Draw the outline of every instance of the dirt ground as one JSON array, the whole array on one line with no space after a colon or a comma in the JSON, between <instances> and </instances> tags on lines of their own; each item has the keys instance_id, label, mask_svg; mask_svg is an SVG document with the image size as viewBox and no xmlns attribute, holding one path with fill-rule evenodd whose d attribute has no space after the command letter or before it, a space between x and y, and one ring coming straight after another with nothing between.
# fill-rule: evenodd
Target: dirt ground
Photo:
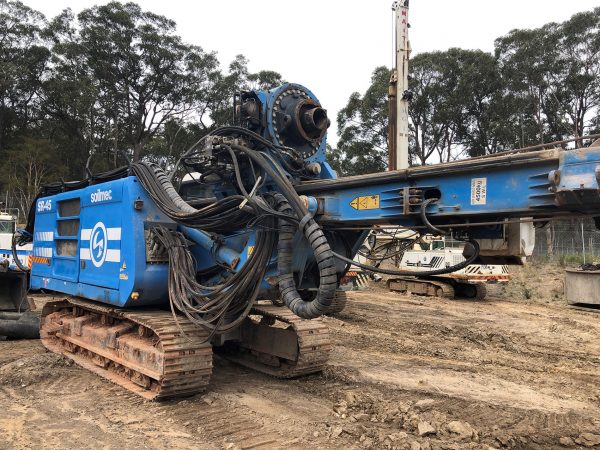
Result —
<instances>
[{"instance_id":1,"label":"dirt ground","mask_svg":"<svg viewBox=\"0 0 600 450\"><path fill-rule=\"evenodd\" d=\"M305 448L489 449L494 448L546 449L559 448L600 448L600 313L565 306L562 296L562 269L549 266L531 266L517 272L510 286L492 288L486 301L442 300L386 292L381 285L351 295L350 306L336 318L325 318L335 343L329 363L324 373L287 381L270 378L216 358L211 386L208 392L182 401L147 402L53 354L46 353L38 341L0 342L0 449L54 448L58 449Z\"/></svg>"}]
</instances>

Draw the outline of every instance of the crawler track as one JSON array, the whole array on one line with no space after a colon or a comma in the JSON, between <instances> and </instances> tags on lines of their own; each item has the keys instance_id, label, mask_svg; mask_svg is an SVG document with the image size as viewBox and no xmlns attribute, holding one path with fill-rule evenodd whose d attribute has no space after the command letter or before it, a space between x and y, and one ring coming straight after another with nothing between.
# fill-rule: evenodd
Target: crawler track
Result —
<instances>
[{"instance_id":1,"label":"crawler track","mask_svg":"<svg viewBox=\"0 0 600 450\"><path fill-rule=\"evenodd\" d=\"M328 328L318 319L309 320L301 319L286 308L262 303L255 306L241 329L242 337L241 341L234 346L229 346L222 354L225 358L250 368L280 378L290 378L320 372L328 360L331 349L330 337Z\"/></svg>"},{"instance_id":2,"label":"crawler track","mask_svg":"<svg viewBox=\"0 0 600 450\"><path fill-rule=\"evenodd\" d=\"M577 303L573 303L575 304L569 304L567 305L570 309L577 310L584 312L588 312L600 314L600 305Z\"/></svg>"},{"instance_id":3,"label":"crawler track","mask_svg":"<svg viewBox=\"0 0 600 450\"><path fill-rule=\"evenodd\" d=\"M420 279L413 277L403 277L401 278L389 279L387 283L388 288L392 291L403 292L411 292L415 294L422 295L440 297L451 299L455 297L454 287L450 283L431 279Z\"/></svg>"},{"instance_id":4,"label":"crawler track","mask_svg":"<svg viewBox=\"0 0 600 450\"><path fill-rule=\"evenodd\" d=\"M43 345L51 351L65 355L83 367L147 399L154 399L187 396L203 391L208 384L212 369L212 349L205 331L182 318L178 318L179 326L170 312L155 310L124 310L79 299L73 298L61 301L47 303L43 309L40 334Z\"/></svg>"}]
</instances>

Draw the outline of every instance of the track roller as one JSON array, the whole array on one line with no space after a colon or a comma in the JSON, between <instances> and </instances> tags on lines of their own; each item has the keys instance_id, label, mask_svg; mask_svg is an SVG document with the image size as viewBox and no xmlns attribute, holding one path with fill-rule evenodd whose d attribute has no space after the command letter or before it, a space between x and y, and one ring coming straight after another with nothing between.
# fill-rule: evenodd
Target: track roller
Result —
<instances>
[{"instance_id":1,"label":"track roller","mask_svg":"<svg viewBox=\"0 0 600 450\"><path fill-rule=\"evenodd\" d=\"M482 300L486 298L487 292L486 285L483 283L457 283L456 288L456 295L462 297L475 300Z\"/></svg>"},{"instance_id":2,"label":"track roller","mask_svg":"<svg viewBox=\"0 0 600 450\"><path fill-rule=\"evenodd\" d=\"M280 378L288 378L320 372L328 360L331 349L329 330L319 319L306 320L298 317L288 309L260 302L255 306L241 328L241 339L237 342L228 342L218 353L227 359L252 369Z\"/></svg>"}]
</instances>

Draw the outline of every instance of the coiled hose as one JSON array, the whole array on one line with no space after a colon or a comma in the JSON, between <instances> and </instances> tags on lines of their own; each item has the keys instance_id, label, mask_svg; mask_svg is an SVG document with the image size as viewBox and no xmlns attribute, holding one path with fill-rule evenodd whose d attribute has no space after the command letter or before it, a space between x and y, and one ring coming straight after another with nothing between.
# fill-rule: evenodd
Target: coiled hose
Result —
<instances>
[{"instance_id":1,"label":"coiled hose","mask_svg":"<svg viewBox=\"0 0 600 450\"><path fill-rule=\"evenodd\" d=\"M297 229L295 225L284 219L279 219L278 266L278 272L279 288L282 299L286 305L294 314L306 319L316 318L328 312L331 308L334 299L337 286L337 274L333 253L321 228L313 219L308 220L302 230L313 251L319 270L319 287L316 297L311 301L303 300L297 290L293 275L293 241ZM277 193L273 195L276 202L276 209L280 212L287 215L293 215L294 211L287 200L282 194Z\"/></svg>"},{"instance_id":2,"label":"coiled hose","mask_svg":"<svg viewBox=\"0 0 600 450\"><path fill-rule=\"evenodd\" d=\"M131 164L131 171L138 179L143 187L163 213L176 222L188 226L201 229L208 232L223 232L244 227L252 217L244 208L239 208L244 199L242 195L232 195L216 201L199 209L193 207L180 197L165 172L158 165L142 162Z\"/></svg>"}]
</instances>

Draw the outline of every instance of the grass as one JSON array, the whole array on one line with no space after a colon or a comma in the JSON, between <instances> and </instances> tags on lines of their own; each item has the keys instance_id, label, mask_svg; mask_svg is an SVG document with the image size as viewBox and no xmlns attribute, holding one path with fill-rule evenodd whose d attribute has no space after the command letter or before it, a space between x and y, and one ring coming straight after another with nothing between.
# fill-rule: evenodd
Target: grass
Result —
<instances>
[{"instance_id":1,"label":"grass","mask_svg":"<svg viewBox=\"0 0 600 450\"><path fill-rule=\"evenodd\" d=\"M591 253L585 253L585 259L583 253L574 253L570 254L565 254L553 256L539 256L531 257L531 262L536 263L556 263L562 267L573 266L578 266L584 263L584 258L587 264L591 263L596 264L600 263L600 260L597 258L593 258Z\"/></svg>"}]
</instances>

